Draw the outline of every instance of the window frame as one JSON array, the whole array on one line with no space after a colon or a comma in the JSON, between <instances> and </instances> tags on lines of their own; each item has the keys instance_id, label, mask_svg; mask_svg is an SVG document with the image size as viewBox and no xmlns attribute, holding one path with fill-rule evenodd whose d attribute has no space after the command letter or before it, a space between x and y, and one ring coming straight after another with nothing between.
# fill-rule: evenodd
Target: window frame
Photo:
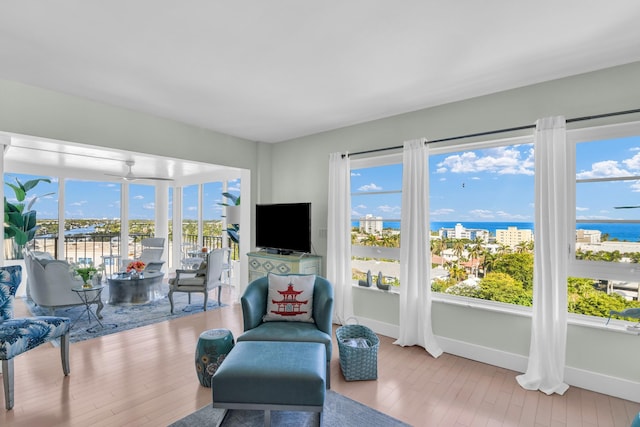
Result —
<instances>
[{"instance_id":1,"label":"window frame","mask_svg":"<svg viewBox=\"0 0 640 427\"><path fill-rule=\"evenodd\" d=\"M362 257L391 259L400 262L400 248L392 248L377 246L364 246L351 244L351 262L354 257ZM355 170L359 169L384 166L388 166L402 164L402 153L396 153L378 156L374 156L350 160L350 173ZM401 218L387 218L387 220L392 220L401 223ZM352 200L355 193L352 188L350 191L350 199ZM350 223L359 219L350 215ZM393 191L385 191L382 193L397 193L394 189ZM375 194L375 192L365 193L357 193L360 194ZM402 196L402 187L399 192Z\"/></svg>"},{"instance_id":2,"label":"window frame","mask_svg":"<svg viewBox=\"0 0 640 427\"><path fill-rule=\"evenodd\" d=\"M574 277L583 277L587 278L632 281L637 282L640 265L631 263L618 263L576 259L576 243L575 232L576 228L577 188L578 180L576 179L577 169L576 165L577 144L585 142L591 142L608 139L640 136L640 121L622 123L567 130L567 141L569 165L567 169L567 177L570 183L568 190L568 199L573 202L570 207L572 213L569 217L567 228L569 247L568 275Z\"/></svg>"}]
</instances>

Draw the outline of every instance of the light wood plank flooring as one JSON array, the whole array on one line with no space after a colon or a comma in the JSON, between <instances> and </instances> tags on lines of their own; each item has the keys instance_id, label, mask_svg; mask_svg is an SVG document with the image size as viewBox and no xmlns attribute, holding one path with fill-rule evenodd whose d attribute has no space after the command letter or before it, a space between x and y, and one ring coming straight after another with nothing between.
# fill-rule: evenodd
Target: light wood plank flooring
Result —
<instances>
[{"instance_id":1,"label":"light wood plank flooring","mask_svg":"<svg viewBox=\"0 0 640 427\"><path fill-rule=\"evenodd\" d=\"M15 408L10 411L4 410L4 396L0 411L0 426L164 426L189 414L211 402L211 389L200 387L194 368L194 351L198 336L203 330L220 327L229 328L236 337L242 332L241 308L237 303L224 308L86 341L71 344L71 375L65 378L62 373L59 350L47 344L15 358ZM402 348L392 344L393 339L381 336L378 363L379 380L373 381L345 382L340 372L338 350L335 343L331 382L333 390L415 426L629 426L633 416L640 411L639 404L572 387L564 396L548 396L543 393L523 390L515 382L515 372L446 354L435 360L420 347ZM27 311L21 301L16 302L16 316L26 315ZM222 301L229 301L235 297L232 289L225 288Z\"/></svg>"}]
</instances>

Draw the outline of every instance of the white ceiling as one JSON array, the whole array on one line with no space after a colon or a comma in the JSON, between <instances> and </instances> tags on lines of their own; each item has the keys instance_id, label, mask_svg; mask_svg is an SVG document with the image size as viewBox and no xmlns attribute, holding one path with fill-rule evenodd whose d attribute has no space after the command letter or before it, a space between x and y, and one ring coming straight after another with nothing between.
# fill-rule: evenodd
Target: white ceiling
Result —
<instances>
[{"instance_id":1,"label":"white ceiling","mask_svg":"<svg viewBox=\"0 0 640 427\"><path fill-rule=\"evenodd\" d=\"M636 0L541 0L534 2L506 0L325 0L316 2L297 0L186 0L90 0L38 0L20 1L0 0L0 78L24 83L137 110L256 141L277 142L462 99L640 60L640 3Z\"/></svg>"}]
</instances>

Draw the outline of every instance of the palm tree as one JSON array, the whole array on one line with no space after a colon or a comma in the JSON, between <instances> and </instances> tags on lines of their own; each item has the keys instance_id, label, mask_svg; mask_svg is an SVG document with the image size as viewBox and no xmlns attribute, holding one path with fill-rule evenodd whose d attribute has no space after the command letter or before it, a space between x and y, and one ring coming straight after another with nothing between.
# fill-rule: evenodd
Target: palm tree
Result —
<instances>
[{"instance_id":1,"label":"palm tree","mask_svg":"<svg viewBox=\"0 0 640 427\"><path fill-rule=\"evenodd\" d=\"M450 267L449 272L449 277L457 283L462 281L466 279L467 278L467 274L464 268L463 268L456 264L455 264Z\"/></svg>"},{"instance_id":2,"label":"palm tree","mask_svg":"<svg viewBox=\"0 0 640 427\"><path fill-rule=\"evenodd\" d=\"M465 250L465 244L463 240L461 239L455 239L453 243L453 247L452 247L454 254L458 259L458 261L463 261L464 259L463 255Z\"/></svg>"},{"instance_id":3,"label":"palm tree","mask_svg":"<svg viewBox=\"0 0 640 427\"><path fill-rule=\"evenodd\" d=\"M511 246L504 244L501 243L498 248L497 250L498 254L507 254L512 252Z\"/></svg>"},{"instance_id":4,"label":"palm tree","mask_svg":"<svg viewBox=\"0 0 640 427\"><path fill-rule=\"evenodd\" d=\"M431 253L435 255L440 256L441 262L441 267L444 265L443 252L445 245L444 241L441 239L432 238L430 241Z\"/></svg>"},{"instance_id":5,"label":"palm tree","mask_svg":"<svg viewBox=\"0 0 640 427\"><path fill-rule=\"evenodd\" d=\"M483 271L483 275L485 275L491 271L494 267L499 257L499 255L491 253L490 251L486 250L482 253L483 258L482 265Z\"/></svg>"}]
</instances>

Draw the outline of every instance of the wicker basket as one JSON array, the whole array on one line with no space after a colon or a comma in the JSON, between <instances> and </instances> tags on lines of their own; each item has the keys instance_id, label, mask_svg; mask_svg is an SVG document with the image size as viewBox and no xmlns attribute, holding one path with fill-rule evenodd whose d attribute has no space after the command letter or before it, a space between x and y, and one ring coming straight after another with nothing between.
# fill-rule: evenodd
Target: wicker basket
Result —
<instances>
[{"instance_id":1,"label":"wicker basket","mask_svg":"<svg viewBox=\"0 0 640 427\"><path fill-rule=\"evenodd\" d=\"M361 325L356 324L354 325L345 325L337 328L336 335L339 351L340 366L344 377L346 381L367 380L373 380L377 379L377 354L379 346L379 339L375 333L370 329ZM365 338L368 342L370 346L366 348L350 346L342 341L355 338Z\"/></svg>"}]
</instances>

